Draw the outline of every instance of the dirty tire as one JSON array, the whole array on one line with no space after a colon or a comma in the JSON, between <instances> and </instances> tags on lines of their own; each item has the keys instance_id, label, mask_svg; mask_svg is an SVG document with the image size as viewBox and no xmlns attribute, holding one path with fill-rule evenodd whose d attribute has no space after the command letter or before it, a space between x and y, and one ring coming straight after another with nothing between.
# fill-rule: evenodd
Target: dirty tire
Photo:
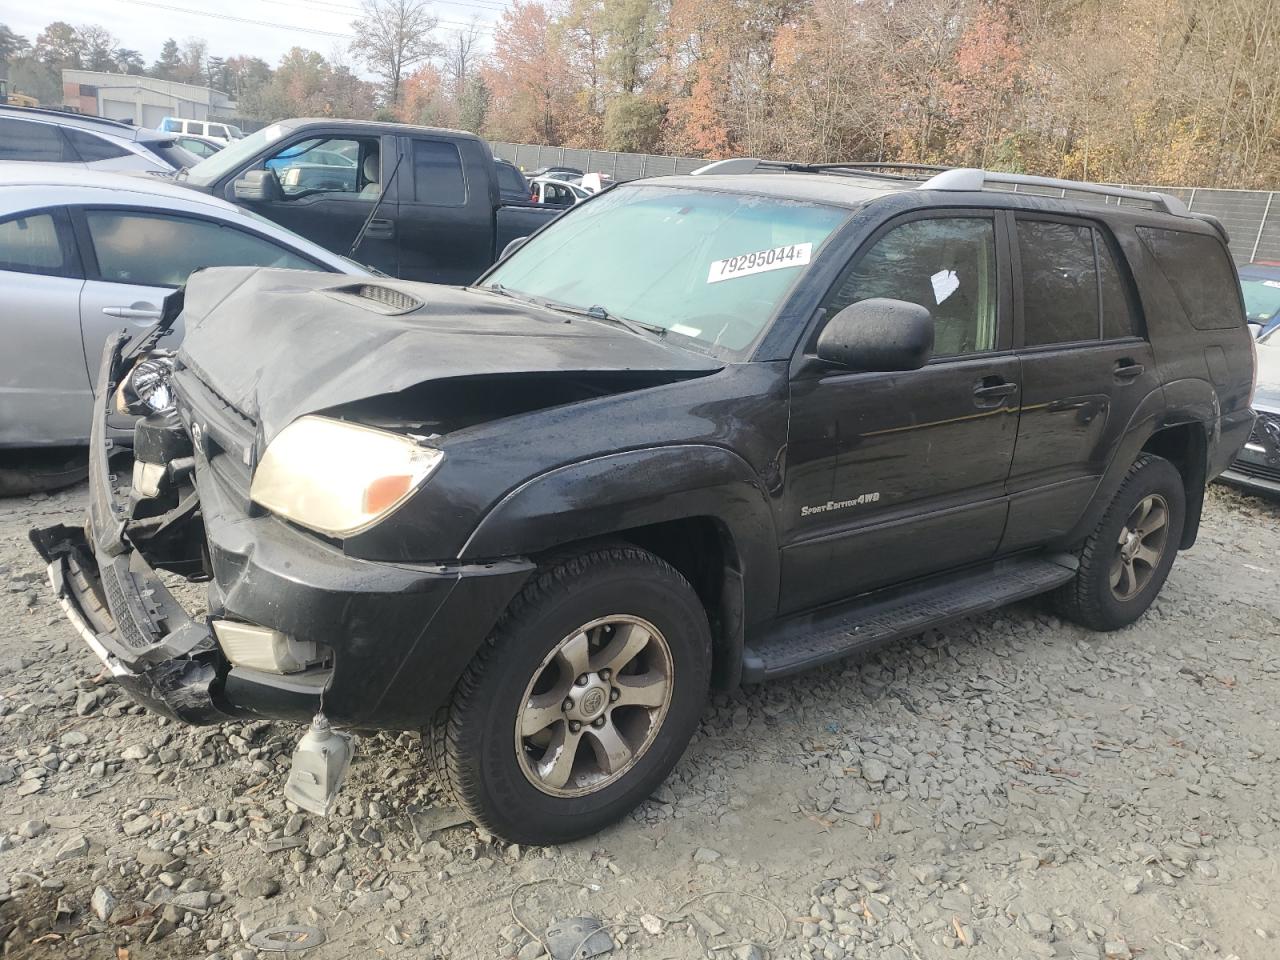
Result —
<instances>
[{"instance_id":1,"label":"dirty tire","mask_svg":"<svg viewBox=\"0 0 1280 960\"><path fill-rule=\"evenodd\" d=\"M651 553L630 545L610 543L548 560L519 593L460 679L446 715L439 716L426 733L427 758L444 790L479 826L512 842L541 845L559 843L590 835L624 816L659 787L682 754L697 726L707 696L711 664L711 638L706 613L692 587L673 567ZM524 705L526 688L549 654L571 633L596 619L621 614L642 618L660 630L672 657L670 703L648 747L621 777L583 796L551 796L534 786L521 768L515 737L517 717Z\"/></svg>"},{"instance_id":2,"label":"dirty tire","mask_svg":"<svg viewBox=\"0 0 1280 960\"><path fill-rule=\"evenodd\" d=\"M1131 466L1111 503L1081 549L1079 570L1076 578L1059 589L1053 596L1054 606L1063 616L1091 629L1102 631L1115 630L1131 624L1142 616L1158 594L1176 557L1185 519L1185 494L1182 477L1170 462L1158 456L1143 454ZM1112 590L1111 575L1119 538L1131 514L1142 501L1153 494L1163 498L1168 507L1168 529L1162 553L1144 586L1130 598L1121 601Z\"/></svg>"},{"instance_id":3,"label":"dirty tire","mask_svg":"<svg viewBox=\"0 0 1280 960\"><path fill-rule=\"evenodd\" d=\"M88 477L88 454L86 448L53 448L6 451L0 457L0 497L23 496L34 493L55 491L81 482Z\"/></svg>"}]
</instances>

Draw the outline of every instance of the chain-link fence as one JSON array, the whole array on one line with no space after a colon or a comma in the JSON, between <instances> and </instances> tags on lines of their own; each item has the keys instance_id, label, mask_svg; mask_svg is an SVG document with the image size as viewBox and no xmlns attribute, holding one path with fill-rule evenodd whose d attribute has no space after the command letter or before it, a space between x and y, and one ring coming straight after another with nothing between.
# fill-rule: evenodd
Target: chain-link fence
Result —
<instances>
[{"instance_id":1,"label":"chain-link fence","mask_svg":"<svg viewBox=\"0 0 1280 960\"><path fill-rule=\"evenodd\" d=\"M1162 191L1178 197L1194 212L1214 215L1224 224L1231 238L1231 250L1237 261L1280 260L1280 204L1273 205L1274 192L1200 187L1164 187L1125 184L1137 189ZM494 154L528 171L548 166L562 166L606 174L618 181L688 173L708 162L702 159L575 149L570 148L493 142ZM1079 194L1076 198L1098 202L1097 195Z\"/></svg>"}]
</instances>

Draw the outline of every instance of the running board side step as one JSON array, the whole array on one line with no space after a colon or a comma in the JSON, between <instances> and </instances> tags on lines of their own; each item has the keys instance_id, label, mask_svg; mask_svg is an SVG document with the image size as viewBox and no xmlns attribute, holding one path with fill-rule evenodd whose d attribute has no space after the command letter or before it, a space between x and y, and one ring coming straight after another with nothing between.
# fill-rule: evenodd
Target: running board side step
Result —
<instances>
[{"instance_id":1,"label":"running board side step","mask_svg":"<svg viewBox=\"0 0 1280 960\"><path fill-rule=\"evenodd\" d=\"M1079 562L1073 554L1013 558L914 583L908 587L880 591L853 602L785 619L772 625L765 634L749 639L743 655L742 683L755 683L800 672L864 650L1052 590L1074 578Z\"/></svg>"}]
</instances>

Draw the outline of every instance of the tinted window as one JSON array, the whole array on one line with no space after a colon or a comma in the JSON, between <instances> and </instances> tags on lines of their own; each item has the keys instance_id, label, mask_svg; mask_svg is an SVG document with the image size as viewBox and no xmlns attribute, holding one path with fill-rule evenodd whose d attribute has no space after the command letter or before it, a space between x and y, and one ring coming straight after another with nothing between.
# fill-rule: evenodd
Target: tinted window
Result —
<instances>
[{"instance_id":1,"label":"tinted window","mask_svg":"<svg viewBox=\"0 0 1280 960\"><path fill-rule=\"evenodd\" d=\"M1104 339L1116 339L1140 334L1134 316L1128 292L1128 284L1120 270L1109 245L1099 231L1095 231L1102 301Z\"/></svg>"},{"instance_id":2,"label":"tinted window","mask_svg":"<svg viewBox=\"0 0 1280 960\"><path fill-rule=\"evenodd\" d=\"M182 132L182 121L171 118L165 118L162 123L160 129L166 132Z\"/></svg>"},{"instance_id":3,"label":"tinted window","mask_svg":"<svg viewBox=\"0 0 1280 960\"><path fill-rule=\"evenodd\" d=\"M10 218L0 223L0 270L51 275L72 275L77 272L68 262L67 252L60 242L57 226L53 216L49 212Z\"/></svg>"},{"instance_id":4,"label":"tinted window","mask_svg":"<svg viewBox=\"0 0 1280 960\"><path fill-rule=\"evenodd\" d=\"M995 349L998 293L993 222L983 217L916 220L894 227L854 264L825 304L830 316L852 303L879 297L902 300L927 307L935 320L935 357L955 356Z\"/></svg>"},{"instance_id":5,"label":"tinted window","mask_svg":"<svg viewBox=\"0 0 1280 960\"><path fill-rule=\"evenodd\" d=\"M58 127L53 125L12 118L0 118L0 160L61 162L74 161L78 159L70 150Z\"/></svg>"},{"instance_id":6,"label":"tinted window","mask_svg":"<svg viewBox=\"0 0 1280 960\"><path fill-rule=\"evenodd\" d=\"M1231 262L1223 244L1213 236L1138 226L1136 231L1155 259L1178 298L1192 324L1199 329L1224 329L1242 325L1240 294Z\"/></svg>"},{"instance_id":7,"label":"tinted window","mask_svg":"<svg viewBox=\"0 0 1280 960\"><path fill-rule=\"evenodd\" d=\"M210 124L207 128L209 136L223 138L228 138L228 132L224 126L215 124Z\"/></svg>"},{"instance_id":8,"label":"tinted window","mask_svg":"<svg viewBox=\"0 0 1280 960\"><path fill-rule=\"evenodd\" d=\"M507 164L500 163L495 165L500 191L504 196L516 199L527 199L528 190L523 177L516 168Z\"/></svg>"},{"instance_id":9,"label":"tinted window","mask_svg":"<svg viewBox=\"0 0 1280 960\"><path fill-rule=\"evenodd\" d=\"M152 286L178 286L185 282L190 272L203 267L239 265L280 267L315 270L323 268L274 243L238 229L206 221L174 216L116 211L86 211L86 219L97 257L101 280Z\"/></svg>"},{"instance_id":10,"label":"tinted window","mask_svg":"<svg viewBox=\"0 0 1280 960\"><path fill-rule=\"evenodd\" d=\"M64 128L64 133L68 138L81 159L86 162L120 158L128 155L129 151L120 145L87 131L71 128Z\"/></svg>"},{"instance_id":11,"label":"tinted window","mask_svg":"<svg viewBox=\"0 0 1280 960\"><path fill-rule=\"evenodd\" d=\"M437 205L456 206L465 204L465 190L461 159L456 145L452 142L424 140L415 140L413 153L415 186L415 200Z\"/></svg>"},{"instance_id":12,"label":"tinted window","mask_svg":"<svg viewBox=\"0 0 1280 960\"><path fill-rule=\"evenodd\" d=\"M1251 279L1242 279L1241 285L1247 317L1250 322L1267 323L1280 312L1280 279Z\"/></svg>"},{"instance_id":13,"label":"tinted window","mask_svg":"<svg viewBox=\"0 0 1280 960\"><path fill-rule=\"evenodd\" d=\"M1091 228L1079 225L1018 219L1017 233L1022 275L1024 341L1027 346L1099 339L1100 330L1098 281Z\"/></svg>"},{"instance_id":14,"label":"tinted window","mask_svg":"<svg viewBox=\"0 0 1280 960\"><path fill-rule=\"evenodd\" d=\"M377 140L364 141L351 139L310 138L287 146L266 161L266 167L277 175L284 198L289 199L323 193L364 194L375 198L380 191Z\"/></svg>"}]
</instances>

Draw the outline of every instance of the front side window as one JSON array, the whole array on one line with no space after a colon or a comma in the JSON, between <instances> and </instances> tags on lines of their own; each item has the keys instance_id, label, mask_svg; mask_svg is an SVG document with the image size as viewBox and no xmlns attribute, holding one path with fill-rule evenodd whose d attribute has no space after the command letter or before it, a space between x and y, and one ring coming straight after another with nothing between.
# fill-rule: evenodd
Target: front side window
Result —
<instances>
[{"instance_id":1,"label":"front side window","mask_svg":"<svg viewBox=\"0 0 1280 960\"><path fill-rule=\"evenodd\" d=\"M1087 226L1057 222L1018 219L1017 240L1021 265L1025 346L1098 340L1100 331L1098 274L1095 259L1092 228Z\"/></svg>"},{"instance_id":2,"label":"front side window","mask_svg":"<svg viewBox=\"0 0 1280 960\"><path fill-rule=\"evenodd\" d=\"M287 146L266 161L265 166L277 176L284 199L295 199L320 193L337 194L361 194L376 197L380 191L380 167L377 140L320 137L307 139Z\"/></svg>"},{"instance_id":3,"label":"front side window","mask_svg":"<svg viewBox=\"0 0 1280 960\"><path fill-rule=\"evenodd\" d=\"M56 221L51 213L38 213L15 217L0 222L0 271L49 275L70 275L67 253L60 241Z\"/></svg>"},{"instance_id":4,"label":"front side window","mask_svg":"<svg viewBox=\"0 0 1280 960\"><path fill-rule=\"evenodd\" d=\"M712 352L739 357L752 345L829 236L851 214L848 209L777 198L650 185L624 185L570 210L536 235L486 277L485 286L510 294L563 304L581 310L600 307L612 315L662 329Z\"/></svg>"},{"instance_id":5,"label":"front side window","mask_svg":"<svg viewBox=\"0 0 1280 960\"><path fill-rule=\"evenodd\" d=\"M65 128L64 132L82 161L88 162L115 159L129 155L129 151L120 145L95 134L74 128Z\"/></svg>"},{"instance_id":6,"label":"front side window","mask_svg":"<svg viewBox=\"0 0 1280 960\"><path fill-rule=\"evenodd\" d=\"M78 159L56 125L13 118L0 118L0 160L48 162L74 162Z\"/></svg>"},{"instance_id":7,"label":"front side window","mask_svg":"<svg viewBox=\"0 0 1280 960\"><path fill-rule=\"evenodd\" d=\"M110 282L173 287L183 284L195 269L216 266L264 266L311 270L323 269L316 264L268 240L235 228L208 221L178 216L127 211L89 210L85 217L98 261L100 279Z\"/></svg>"},{"instance_id":8,"label":"front side window","mask_svg":"<svg viewBox=\"0 0 1280 960\"><path fill-rule=\"evenodd\" d=\"M466 195L462 164L457 145L449 141L415 140L413 145L414 189L415 200L435 205L448 206L459 206L466 203Z\"/></svg>"},{"instance_id":9,"label":"front side window","mask_svg":"<svg viewBox=\"0 0 1280 960\"><path fill-rule=\"evenodd\" d=\"M849 268L825 303L828 318L854 302L875 298L892 298L927 307L935 321L935 357L952 357L988 351L996 348L998 291L994 222L984 216L913 220L891 229Z\"/></svg>"}]
</instances>

